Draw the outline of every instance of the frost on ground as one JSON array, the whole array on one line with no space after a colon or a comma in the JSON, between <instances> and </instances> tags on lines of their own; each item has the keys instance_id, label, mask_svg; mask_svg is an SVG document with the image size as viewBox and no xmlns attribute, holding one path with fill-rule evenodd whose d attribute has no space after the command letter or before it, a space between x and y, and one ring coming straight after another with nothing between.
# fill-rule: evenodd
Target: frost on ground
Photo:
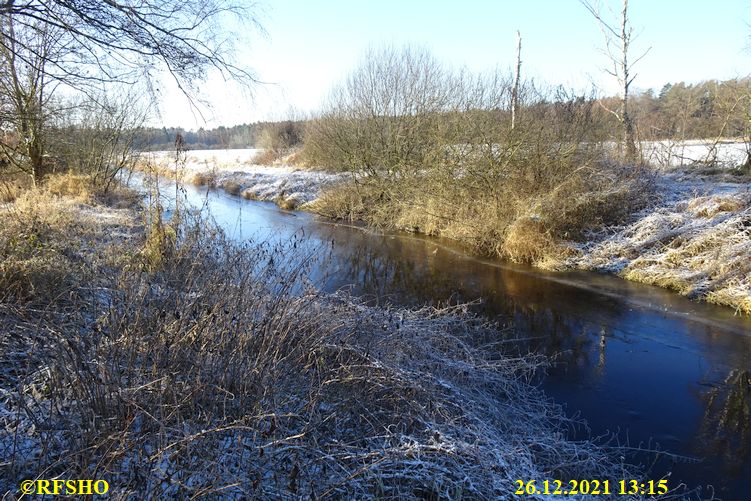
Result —
<instances>
[{"instance_id":1,"label":"frost on ground","mask_svg":"<svg viewBox=\"0 0 751 501\"><path fill-rule=\"evenodd\" d=\"M609 449L565 437L571 422L529 380L542 358L502 354L503 333L460 307L414 310L366 306L345 295L326 295L311 288L293 251L298 241L240 247L225 241L205 220L188 214L172 220L181 239L160 240L160 267L143 266L149 234L116 240L84 239L97 251L74 257L75 267L59 269L64 276L86 277L51 295L0 296L0 498L13 498L22 479L87 478L108 480L114 499L299 499L493 499L510 497L518 479L569 478L632 478L639 473L624 467L621 449ZM79 206L70 205L63 229L50 220L38 237L45 238L47 228L65 235L78 234ZM107 235L113 216L91 230ZM72 255L84 243L73 240L63 251ZM34 212L29 221L45 216Z\"/></svg>"},{"instance_id":2,"label":"frost on ground","mask_svg":"<svg viewBox=\"0 0 751 501\"><path fill-rule=\"evenodd\" d=\"M313 201L318 198L323 190L338 183L343 179L343 175L319 171L302 169L287 165L273 166L258 165L253 163L257 154L264 150L252 149L237 149L235 150L204 150L188 151L184 161L176 163L175 152L155 152L142 154L141 168L145 170L147 166L154 166L161 172L170 175L181 174L187 182L221 188L233 195L241 195L247 199L273 201L286 208L295 208Z\"/></svg>"},{"instance_id":3,"label":"frost on ground","mask_svg":"<svg viewBox=\"0 0 751 501\"><path fill-rule=\"evenodd\" d=\"M658 197L654 206L638 214L632 223L614 230L604 237L600 236L580 247L581 253L566 264L579 268L616 273L627 279L673 289L686 296L732 307L751 315L751 184L720 182L683 172L660 175Z\"/></svg>"}]
</instances>

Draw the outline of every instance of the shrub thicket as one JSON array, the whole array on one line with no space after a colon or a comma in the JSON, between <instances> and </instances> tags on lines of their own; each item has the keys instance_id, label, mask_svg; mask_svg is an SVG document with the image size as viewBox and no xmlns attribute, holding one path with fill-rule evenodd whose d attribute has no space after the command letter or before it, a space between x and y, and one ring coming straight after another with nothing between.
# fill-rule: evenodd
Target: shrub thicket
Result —
<instances>
[{"instance_id":1,"label":"shrub thicket","mask_svg":"<svg viewBox=\"0 0 751 501\"><path fill-rule=\"evenodd\" d=\"M651 177L639 166L617 166L608 160L609 152L598 132L602 114L593 99L556 90L542 91L529 82L519 91L523 105L512 128L508 109L511 93L511 79L498 73L479 75L453 71L442 66L426 52L409 48L401 51L390 49L371 52L343 84L334 90L322 114L307 127L304 152L309 162L352 173L352 183L322 196L316 209L326 215L454 238L468 243L478 252L540 263L547 256L560 253L560 241L583 238L589 232L619 222L649 202Z\"/></svg>"}]
</instances>

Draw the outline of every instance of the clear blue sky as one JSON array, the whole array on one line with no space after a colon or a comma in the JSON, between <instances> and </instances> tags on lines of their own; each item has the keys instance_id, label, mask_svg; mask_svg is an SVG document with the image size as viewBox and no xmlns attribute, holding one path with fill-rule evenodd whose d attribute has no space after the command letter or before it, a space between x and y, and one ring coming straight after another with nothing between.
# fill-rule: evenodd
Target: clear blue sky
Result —
<instances>
[{"instance_id":1,"label":"clear blue sky","mask_svg":"<svg viewBox=\"0 0 751 501\"><path fill-rule=\"evenodd\" d=\"M262 119L283 119L292 107L302 112L314 112L330 88L354 68L368 46L414 44L426 47L439 59L456 67L463 66L476 70L513 66L516 29L520 30L523 38L523 74L551 83L571 85L582 88L593 82L603 93L614 94L618 90L612 79L600 70L608 63L601 51L603 39L595 20L577 0L317 0L266 0L259 3L259 19L268 34L248 33L249 43L242 46L239 63L250 66L261 80L275 83L254 88L252 97L215 77L203 87L213 106L205 122L195 118L170 86L165 86L166 99L159 122L191 128L230 125ZM666 82L724 79L751 74L751 0L692 1L688 0L630 0L631 23L639 35L634 44L633 55L652 49L636 67L636 88L659 88ZM622 0L601 0L604 8L618 9Z\"/></svg>"}]
</instances>

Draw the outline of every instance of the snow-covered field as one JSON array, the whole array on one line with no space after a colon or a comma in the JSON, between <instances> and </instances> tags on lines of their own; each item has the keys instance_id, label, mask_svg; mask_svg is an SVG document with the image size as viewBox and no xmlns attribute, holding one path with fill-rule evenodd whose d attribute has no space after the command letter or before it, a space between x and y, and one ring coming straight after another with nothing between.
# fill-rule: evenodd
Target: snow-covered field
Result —
<instances>
[{"instance_id":1,"label":"snow-covered field","mask_svg":"<svg viewBox=\"0 0 751 501\"><path fill-rule=\"evenodd\" d=\"M153 165L163 172L181 171L187 181L197 184L206 184L222 188L230 193L252 199L282 202L289 207L296 207L314 201L324 189L337 183L342 180L344 175L305 169L287 165L271 166L254 164L254 159L261 149L231 149L229 150L202 150L188 151L184 163L177 164L174 152L150 152L141 154L142 165Z\"/></svg>"},{"instance_id":2,"label":"snow-covered field","mask_svg":"<svg viewBox=\"0 0 751 501\"><path fill-rule=\"evenodd\" d=\"M207 169L213 167L227 169L242 165L251 165L255 156L262 152L262 149L254 149L229 149L207 150L190 150L186 152L187 167L191 169ZM175 151L156 151L141 154L163 163L175 163Z\"/></svg>"},{"instance_id":3,"label":"snow-covered field","mask_svg":"<svg viewBox=\"0 0 751 501\"><path fill-rule=\"evenodd\" d=\"M730 168L745 164L748 155L747 150L751 145L741 141L724 140L719 142L704 140L674 141L660 141L642 142L641 145L643 158L650 164L659 167L674 167L698 163L711 164L721 167Z\"/></svg>"}]
</instances>

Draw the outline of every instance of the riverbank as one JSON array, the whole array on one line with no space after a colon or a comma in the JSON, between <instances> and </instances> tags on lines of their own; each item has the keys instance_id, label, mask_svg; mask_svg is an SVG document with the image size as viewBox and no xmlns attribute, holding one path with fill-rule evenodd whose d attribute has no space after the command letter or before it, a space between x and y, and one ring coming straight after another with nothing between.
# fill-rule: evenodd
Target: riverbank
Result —
<instances>
[{"instance_id":1,"label":"riverbank","mask_svg":"<svg viewBox=\"0 0 751 501\"><path fill-rule=\"evenodd\" d=\"M731 175L728 166L743 161L745 144L729 141L713 144L698 141L644 143L644 152L656 166L648 175L654 179L649 192L639 188L636 196L644 198L638 211L621 215L622 222L583 232L572 240L545 230L542 224L547 218L545 202L534 202L505 229L484 228L482 220L493 225L493 217L480 218L475 226L453 225L448 218L440 220L441 207L424 206L427 214L418 217L413 210L399 209L400 213L382 222L383 217L370 214L390 210L381 199L371 197L366 186L355 186L348 175L299 168L287 165L265 166L252 164L260 150L189 151L181 169L170 152L151 153L146 163L169 177L179 176L186 182L220 188L231 194L251 199L272 201L283 208L309 210L332 218L361 219L377 226L446 237L466 244L473 237L467 233L479 232L494 241L471 245L479 253L519 262L527 262L546 270L588 270L616 274L625 279L668 288L690 298L728 306L742 313L751 314L751 240L748 223L751 213L749 176ZM680 162L699 162L707 159L717 162L718 168L680 167ZM563 212L581 213L581 207L567 203L554 205ZM610 196L628 198L622 187L615 186ZM592 204L595 210L601 203L596 200Z\"/></svg>"},{"instance_id":2,"label":"riverbank","mask_svg":"<svg viewBox=\"0 0 751 501\"><path fill-rule=\"evenodd\" d=\"M222 189L231 194L252 200L271 201L285 209L301 208L319 198L322 192L340 183L345 179L345 175L308 169L282 164L273 166L255 164L256 159L263 150L257 149L207 150L187 151L178 162L174 152L146 152L141 154L136 168L145 173L156 173L194 185Z\"/></svg>"},{"instance_id":3,"label":"riverbank","mask_svg":"<svg viewBox=\"0 0 751 501\"><path fill-rule=\"evenodd\" d=\"M0 307L0 389L0 491L14 496L21 479L78 478L106 479L114 496L181 498L188 496L254 497L506 497L517 489L517 480L555 478L619 479L632 474L614 456L622 452L566 439L567 418L528 381L544 360L537 356L503 357L486 342L504 335L460 308L415 310L367 306L346 295L326 295L309 288L300 264L292 259L295 242L242 247L229 243L199 215L184 213L164 224L137 209L111 207L92 197L58 196L44 191L25 194L2 208L0 240L6 281Z\"/></svg>"},{"instance_id":4,"label":"riverbank","mask_svg":"<svg viewBox=\"0 0 751 501\"><path fill-rule=\"evenodd\" d=\"M668 288L690 298L728 306L742 313L751 314L751 183L747 179L720 174L701 176L686 169L659 174L655 201L651 206L634 215L627 224L607 229L583 243L573 243L574 256L552 263L555 269L582 269L617 274L626 279Z\"/></svg>"}]
</instances>

